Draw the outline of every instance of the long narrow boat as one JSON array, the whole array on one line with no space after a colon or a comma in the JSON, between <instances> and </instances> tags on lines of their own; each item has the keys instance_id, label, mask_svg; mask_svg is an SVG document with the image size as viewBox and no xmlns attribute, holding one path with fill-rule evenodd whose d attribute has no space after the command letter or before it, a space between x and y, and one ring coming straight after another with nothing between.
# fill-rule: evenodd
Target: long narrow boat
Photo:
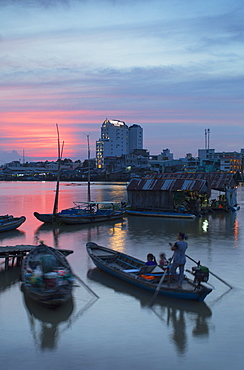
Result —
<instances>
[{"instance_id":1,"label":"long narrow boat","mask_svg":"<svg viewBox=\"0 0 244 370\"><path fill-rule=\"evenodd\" d=\"M121 208L119 203L115 202L75 202L76 207L71 208L60 212L56 214L57 219L63 222L63 223L72 225L79 224L86 224L91 223L119 219L124 217L125 211L123 208Z\"/></svg>"},{"instance_id":2,"label":"long narrow boat","mask_svg":"<svg viewBox=\"0 0 244 370\"><path fill-rule=\"evenodd\" d=\"M8 231L17 229L18 227L26 221L26 217L25 216L17 217L10 216L6 217L7 216L2 216L0 219L0 232Z\"/></svg>"},{"instance_id":3,"label":"long narrow boat","mask_svg":"<svg viewBox=\"0 0 244 370\"><path fill-rule=\"evenodd\" d=\"M86 245L88 253L95 265L102 270L116 277L134 285L152 292L155 292L161 278L164 274L164 271L158 266L152 271L148 272L144 272L145 266L145 262L123 253L115 251L105 247L100 246L92 242L88 242ZM190 300L202 302L205 298L212 290L200 282L185 277L183 283L182 288L178 288L177 283L172 281L172 279L169 273L167 273L158 293L162 295L173 298Z\"/></svg>"},{"instance_id":4,"label":"long narrow boat","mask_svg":"<svg viewBox=\"0 0 244 370\"><path fill-rule=\"evenodd\" d=\"M53 224L53 223L57 222L56 214L51 213L47 214L41 214L37 212L35 212L33 213L36 218L40 221L44 223L49 223Z\"/></svg>"},{"instance_id":5,"label":"long narrow boat","mask_svg":"<svg viewBox=\"0 0 244 370\"><path fill-rule=\"evenodd\" d=\"M73 274L70 266L64 255L61 251L48 246L43 243L32 249L25 258L22 263L21 276L23 283L23 287L28 297L37 302L46 306L58 306L67 302L72 298L73 278Z\"/></svg>"},{"instance_id":6,"label":"long narrow boat","mask_svg":"<svg viewBox=\"0 0 244 370\"><path fill-rule=\"evenodd\" d=\"M147 210L143 211L133 210L126 210L127 215L144 216L152 217L171 218L192 219L194 219L197 217L193 214L187 213L174 212L166 211L151 211Z\"/></svg>"}]
</instances>

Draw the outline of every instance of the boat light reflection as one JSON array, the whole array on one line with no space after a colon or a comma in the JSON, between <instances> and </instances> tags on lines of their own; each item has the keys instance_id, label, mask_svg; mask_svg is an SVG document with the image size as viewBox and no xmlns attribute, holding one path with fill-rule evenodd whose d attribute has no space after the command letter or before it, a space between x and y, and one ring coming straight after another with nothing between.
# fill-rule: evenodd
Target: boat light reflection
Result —
<instances>
[{"instance_id":1,"label":"boat light reflection","mask_svg":"<svg viewBox=\"0 0 244 370\"><path fill-rule=\"evenodd\" d=\"M202 226L203 231L205 232L209 231L208 230L209 223L208 220L204 220Z\"/></svg>"}]
</instances>

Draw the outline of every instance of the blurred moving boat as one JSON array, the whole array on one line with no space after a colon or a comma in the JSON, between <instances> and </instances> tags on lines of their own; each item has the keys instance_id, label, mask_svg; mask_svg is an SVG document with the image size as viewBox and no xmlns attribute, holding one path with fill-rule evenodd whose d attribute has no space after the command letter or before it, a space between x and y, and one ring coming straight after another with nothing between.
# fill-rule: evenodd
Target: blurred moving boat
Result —
<instances>
[{"instance_id":1,"label":"blurred moving boat","mask_svg":"<svg viewBox=\"0 0 244 370\"><path fill-rule=\"evenodd\" d=\"M67 302L72 298L73 280L73 274L70 266L65 256L68 253L66 249L63 254L61 250L55 249L42 243L30 251L23 261L21 272L21 278L23 282L23 288L28 297L41 304L49 307L58 306Z\"/></svg>"},{"instance_id":2,"label":"blurred moving boat","mask_svg":"<svg viewBox=\"0 0 244 370\"><path fill-rule=\"evenodd\" d=\"M18 217L14 217L11 215L3 215L5 216L0 216L0 232L14 230L17 228L26 221L26 217L24 216Z\"/></svg>"},{"instance_id":3,"label":"blurred moving boat","mask_svg":"<svg viewBox=\"0 0 244 370\"><path fill-rule=\"evenodd\" d=\"M160 286L159 294L165 296L173 298L190 300L202 302L205 298L213 290L201 283L201 281L195 278L194 280L184 277L182 288L177 287L177 282L172 281L169 271L169 267L165 272L160 266L145 266L145 262L123 253L115 251L105 247L99 246L95 243L89 241L86 245L87 251L95 265L102 270L116 277L143 289L153 292ZM160 281L162 277L164 281Z\"/></svg>"}]
</instances>

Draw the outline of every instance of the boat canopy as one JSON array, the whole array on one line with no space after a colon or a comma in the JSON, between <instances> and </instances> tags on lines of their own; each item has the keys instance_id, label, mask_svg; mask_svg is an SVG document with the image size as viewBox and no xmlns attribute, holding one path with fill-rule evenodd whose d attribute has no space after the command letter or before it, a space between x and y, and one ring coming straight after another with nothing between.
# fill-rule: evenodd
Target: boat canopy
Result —
<instances>
[{"instance_id":1,"label":"boat canopy","mask_svg":"<svg viewBox=\"0 0 244 370\"><path fill-rule=\"evenodd\" d=\"M78 204L91 205L95 205L99 204L104 205L116 204L120 204L120 202L114 202L110 201L112 202L108 201L98 202L91 201L89 202L74 202L74 204Z\"/></svg>"}]
</instances>

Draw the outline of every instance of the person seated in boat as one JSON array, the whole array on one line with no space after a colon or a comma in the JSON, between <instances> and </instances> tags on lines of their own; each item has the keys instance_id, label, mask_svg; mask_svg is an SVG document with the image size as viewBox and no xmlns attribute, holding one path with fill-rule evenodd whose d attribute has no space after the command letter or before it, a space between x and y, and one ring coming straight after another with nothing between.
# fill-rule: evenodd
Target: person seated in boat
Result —
<instances>
[{"instance_id":1,"label":"person seated in boat","mask_svg":"<svg viewBox=\"0 0 244 370\"><path fill-rule=\"evenodd\" d=\"M166 254L163 252L158 256L160 257L159 266L162 267L166 267L168 262L166 258Z\"/></svg>"},{"instance_id":2,"label":"person seated in boat","mask_svg":"<svg viewBox=\"0 0 244 370\"><path fill-rule=\"evenodd\" d=\"M140 268L139 275L151 272L157 265L157 263L154 255L150 253L147 256L147 261L144 266Z\"/></svg>"},{"instance_id":3,"label":"person seated in boat","mask_svg":"<svg viewBox=\"0 0 244 370\"><path fill-rule=\"evenodd\" d=\"M149 253L147 256L147 262L145 264L146 266L150 266L157 265L157 263L155 257L152 253Z\"/></svg>"},{"instance_id":4,"label":"person seated in boat","mask_svg":"<svg viewBox=\"0 0 244 370\"><path fill-rule=\"evenodd\" d=\"M185 252L188 246L187 241L186 243L187 237L183 232L179 232L177 237L178 241L173 244L171 243L168 244L171 246L171 250L174 251L173 260L170 270L174 278L177 282L178 283L178 287L181 288L182 286L183 281L184 277L184 268L186 261L186 257ZM179 273L177 275L176 270L179 269Z\"/></svg>"}]
</instances>

